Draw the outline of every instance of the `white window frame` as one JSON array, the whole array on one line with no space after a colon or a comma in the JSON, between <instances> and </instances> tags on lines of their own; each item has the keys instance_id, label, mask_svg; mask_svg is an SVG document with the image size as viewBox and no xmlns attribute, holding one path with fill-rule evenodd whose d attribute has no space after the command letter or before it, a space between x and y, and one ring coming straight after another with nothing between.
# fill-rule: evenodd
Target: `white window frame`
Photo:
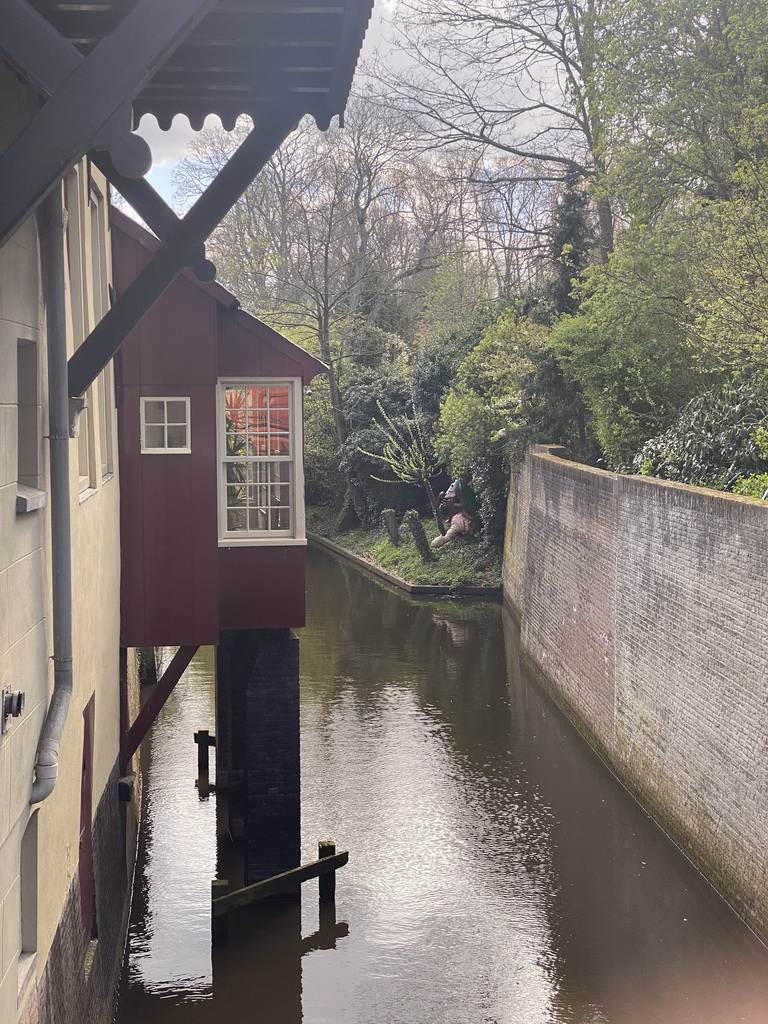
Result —
<instances>
[{"instance_id":1,"label":"white window frame","mask_svg":"<svg viewBox=\"0 0 768 1024\"><path fill-rule=\"evenodd\" d=\"M302 383L301 378L238 378L224 378L218 381L216 409L218 516L219 526L219 545L223 547L252 546L281 546L306 545L304 497ZM291 457L282 460L291 466L289 480L291 491L291 527L287 530L281 531L273 530L228 532L226 528L226 482L225 465L229 462L250 460L226 456L225 427L225 392L228 387L287 387L289 394L289 433ZM276 461L267 457L252 461Z\"/></svg>"},{"instance_id":2,"label":"white window frame","mask_svg":"<svg viewBox=\"0 0 768 1024\"><path fill-rule=\"evenodd\" d=\"M190 396L140 396L140 449L142 454L151 454L174 455L191 453L191 431ZM145 445L145 406L147 402L185 402L185 421L187 445L183 447L152 447ZM167 426L167 411L163 425Z\"/></svg>"}]
</instances>

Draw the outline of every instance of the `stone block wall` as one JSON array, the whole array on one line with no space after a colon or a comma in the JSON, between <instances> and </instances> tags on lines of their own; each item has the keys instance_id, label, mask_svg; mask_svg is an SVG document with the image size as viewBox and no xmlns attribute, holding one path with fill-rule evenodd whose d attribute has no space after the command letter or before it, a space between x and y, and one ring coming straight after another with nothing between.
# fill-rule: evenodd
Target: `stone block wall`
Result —
<instances>
[{"instance_id":1,"label":"stone block wall","mask_svg":"<svg viewBox=\"0 0 768 1024\"><path fill-rule=\"evenodd\" d=\"M505 555L505 596L520 622L522 655L614 770L761 937L768 938L768 535L768 503L641 477L620 476L571 463L557 456L557 450L537 447L512 483Z\"/></svg>"}]
</instances>

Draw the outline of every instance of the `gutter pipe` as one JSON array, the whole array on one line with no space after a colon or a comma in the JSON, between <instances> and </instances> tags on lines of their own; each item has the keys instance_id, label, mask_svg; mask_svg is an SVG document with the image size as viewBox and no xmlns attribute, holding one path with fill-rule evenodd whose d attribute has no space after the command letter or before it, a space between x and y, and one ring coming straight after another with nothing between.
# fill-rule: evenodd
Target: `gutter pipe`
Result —
<instances>
[{"instance_id":1,"label":"gutter pipe","mask_svg":"<svg viewBox=\"0 0 768 1024\"><path fill-rule=\"evenodd\" d=\"M59 748L73 691L71 518L69 471L70 424L68 386L64 259L64 233L67 215L62 205L61 190L58 186L42 204L42 241L45 296L47 307L47 353L49 396L50 487L54 686L38 745L30 803L35 804L45 800L54 789L58 774Z\"/></svg>"}]
</instances>

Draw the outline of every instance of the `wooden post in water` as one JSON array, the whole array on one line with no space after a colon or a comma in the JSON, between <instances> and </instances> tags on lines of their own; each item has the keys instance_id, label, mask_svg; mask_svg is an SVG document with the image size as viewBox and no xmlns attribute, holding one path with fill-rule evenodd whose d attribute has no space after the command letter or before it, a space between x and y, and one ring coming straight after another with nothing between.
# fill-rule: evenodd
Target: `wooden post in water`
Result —
<instances>
[{"instance_id":1,"label":"wooden post in water","mask_svg":"<svg viewBox=\"0 0 768 1024\"><path fill-rule=\"evenodd\" d=\"M336 874L335 870L319 876L319 897L321 901L331 900L335 900ZM323 859L329 857L334 856L336 852L336 847L334 842L326 841L320 841L318 847L318 858Z\"/></svg>"},{"instance_id":2,"label":"wooden post in water","mask_svg":"<svg viewBox=\"0 0 768 1024\"><path fill-rule=\"evenodd\" d=\"M216 916L213 912L213 899L229 894L229 882L225 879L213 879L211 885L212 913L211 919L212 939L212 945L215 946L226 944L228 940L228 915L224 914Z\"/></svg>"},{"instance_id":3,"label":"wooden post in water","mask_svg":"<svg viewBox=\"0 0 768 1024\"><path fill-rule=\"evenodd\" d=\"M196 743L198 747L198 774L207 776L209 772L209 748L215 745L215 737L210 737L209 730L199 730L193 734Z\"/></svg>"}]
</instances>

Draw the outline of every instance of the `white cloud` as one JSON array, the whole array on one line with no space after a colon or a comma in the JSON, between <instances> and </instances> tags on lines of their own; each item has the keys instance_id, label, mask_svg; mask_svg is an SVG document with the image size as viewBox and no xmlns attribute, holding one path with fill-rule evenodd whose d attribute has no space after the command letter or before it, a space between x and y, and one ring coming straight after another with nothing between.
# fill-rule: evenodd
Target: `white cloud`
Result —
<instances>
[{"instance_id":1,"label":"white cloud","mask_svg":"<svg viewBox=\"0 0 768 1024\"><path fill-rule=\"evenodd\" d=\"M151 148L153 160L153 169L168 164L174 164L185 156L186 147L196 133L185 116L179 114L174 118L171 128L167 131L163 131L159 126L155 117L151 115L145 115L136 130L139 135L145 139ZM220 126L221 122L216 116L212 115L205 119L204 128Z\"/></svg>"}]
</instances>

